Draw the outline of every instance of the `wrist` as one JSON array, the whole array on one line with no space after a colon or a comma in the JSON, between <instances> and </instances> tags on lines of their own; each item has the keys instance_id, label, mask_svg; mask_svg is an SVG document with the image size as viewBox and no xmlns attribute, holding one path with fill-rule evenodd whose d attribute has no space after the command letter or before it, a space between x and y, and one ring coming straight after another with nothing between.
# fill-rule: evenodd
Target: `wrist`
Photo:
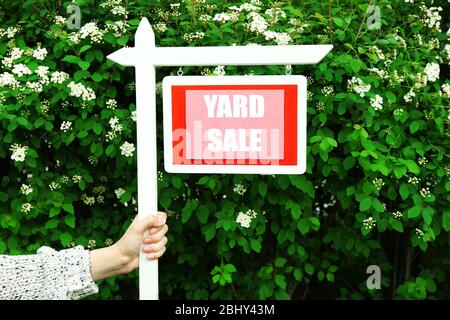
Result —
<instances>
[{"instance_id":1,"label":"wrist","mask_svg":"<svg viewBox=\"0 0 450 320\"><path fill-rule=\"evenodd\" d=\"M119 275L130 272L129 267L131 258L128 256L123 254L123 252L118 244L111 245L112 246L94 250L90 252L91 260L91 271L92 277L94 281L109 277Z\"/></svg>"}]
</instances>

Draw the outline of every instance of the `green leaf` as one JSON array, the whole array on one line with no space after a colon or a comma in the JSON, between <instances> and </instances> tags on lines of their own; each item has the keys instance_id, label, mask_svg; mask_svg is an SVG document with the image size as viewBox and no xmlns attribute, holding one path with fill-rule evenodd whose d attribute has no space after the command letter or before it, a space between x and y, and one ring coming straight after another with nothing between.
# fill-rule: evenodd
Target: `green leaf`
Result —
<instances>
[{"instance_id":1,"label":"green leaf","mask_svg":"<svg viewBox=\"0 0 450 320\"><path fill-rule=\"evenodd\" d=\"M274 279L276 284L282 289L285 290L286 288L286 281L284 276L279 274L276 274Z\"/></svg>"},{"instance_id":2,"label":"green leaf","mask_svg":"<svg viewBox=\"0 0 450 320\"><path fill-rule=\"evenodd\" d=\"M410 208L407 213L407 217L410 218L414 218L419 216L421 212L421 207L419 206L415 206L411 208Z\"/></svg>"},{"instance_id":3,"label":"green leaf","mask_svg":"<svg viewBox=\"0 0 450 320\"><path fill-rule=\"evenodd\" d=\"M75 228L75 217L73 215L70 215L66 216L64 220L66 225L72 228Z\"/></svg>"},{"instance_id":4,"label":"green leaf","mask_svg":"<svg viewBox=\"0 0 450 320\"><path fill-rule=\"evenodd\" d=\"M74 208L72 204L68 203L62 205L63 210L64 210L69 213L74 214Z\"/></svg>"},{"instance_id":5,"label":"green leaf","mask_svg":"<svg viewBox=\"0 0 450 320\"><path fill-rule=\"evenodd\" d=\"M395 94L390 91L387 91L385 94L388 99L389 102L394 103L396 101L396 97Z\"/></svg>"},{"instance_id":6,"label":"green leaf","mask_svg":"<svg viewBox=\"0 0 450 320\"><path fill-rule=\"evenodd\" d=\"M258 253L261 251L261 244L258 240L254 239L251 239L250 241L250 245L253 250Z\"/></svg>"},{"instance_id":7,"label":"green leaf","mask_svg":"<svg viewBox=\"0 0 450 320\"><path fill-rule=\"evenodd\" d=\"M72 238L71 234L70 234L66 232L62 233L61 232L60 237L59 236L61 242L64 247L67 247L72 240Z\"/></svg>"},{"instance_id":8,"label":"green leaf","mask_svg":"<svg viewBox=\"0 0 450 320\"><path fill-rule=\"evenodd\" d=\"M49 216L51 218L59 214L61 210L61 208L59 207L53 207L50 209Z\"/></svg>"},{"instance_id":9,"label":"green leaf","mask_svg":"<svg viewBox=\"0 0 450 320\"><path fill-rule=\"evenodd\" d=\"M199 205L196 210L197 217L200 223L205 224L207 223L209 215L209 210L207 206L205 205Z\"/></svg>"},{"instance_id":10,"label":"green leaf","mask_svg":"<svg viewBox=\"0 0 450 320\"><path fill-rule=\"evenodd\" d=\"M308 221L306 219L302 219L298 222L297 226L298 230L304 235L309 232L310 227Z\"/></svg>"},{"instance_id":11,"label":"green leaf","mask_svg":"<svg viewBox=\"0 0 450 320\"><path fill-rule=\"evenodd\" d=\"M306 263L305 266L305 272L310 275L312 275L313 274L315 269L313 265L309 263Z\"/></svg>"},{"instance_id":12,"label":"green leaf","mask_svg":"<svg viewBox=\"0 0 450 320\"><path fill-rule=\"evenodd\" d=\"M232 264L225 264L223 268L223 270L227 273L233 273L237 271L236 267Z\"/></svg>"},{"instance_id":13,"label":"green leaf","mask_svg":"<svg viewBox=\"0 0 450 320\"><path fill-rule=\"evenodd\" d=\"M48 221L47 222L45 226L46 229L53 229L57 227L59 223L59 221L55 219L52 219Z\"/></svg>"},{"instance_id":14,"label":"green leaf","mask_svg":"<svg viewBox=\"0 0 450 320\"><path fill-rule=\"evenodd\" d=\"M266 196L268 188L266 183L264 181L260 181L258 185L258 191L261 196L264 197Z\"/></svg>"},{"instance_id":15,"label":"green leaf","mask_svg":"<svg viewBox=\"0 0 450 320\"><path fill-rule=\"evenodd\" d=\"M448 210L446 211L444 211L443 216L443 222L442 222L444 230L448 232L449 230L450 232L450 211Z\"/></svg>"},{"instance_id":16,"label":"green leaf","mask_svg":"<svg viewBox=\"0 0 450 320\"><path fill-rule=\"evenodd\" d=\"M181 218L182 216L182 222L183 224L187 222L191 216L193 212L197 207L197 202L193 200L190 200L185 206L182 211Z\"/></svg>"},{"instance_id":17,"label":"green leaf","mask_svg":"<svg viewBox=\"0 0 450 320\"><path fill-rule=\"evenodd\" d=\"M403 182L400 186L400 187L399 191L402 199L404 200L408 198L409 194L409 188L408 184L404 183Z\"/></svg>"},{"instance_id":18,"label":"green leaf","mask_svg":"<svg viewBox=\"0 0 450 320\"><path fill-rule=\"evenodd\" d=\"M392 228L397 231L403 233L404 229L403 230L403 225L400 221L396 219L392 219L391 224Z\"/></svg>"},{"instance_id":19,"label":"green leaf","mask_svg":"<svg viewBox=\"0 0 450 320\"><path fill-rule=\"evenodd\" d=\"M370 197L366 196L361 200L359 208L362 212L369 210L372 204L372 199Z\"/></svg>"}]
</instances>

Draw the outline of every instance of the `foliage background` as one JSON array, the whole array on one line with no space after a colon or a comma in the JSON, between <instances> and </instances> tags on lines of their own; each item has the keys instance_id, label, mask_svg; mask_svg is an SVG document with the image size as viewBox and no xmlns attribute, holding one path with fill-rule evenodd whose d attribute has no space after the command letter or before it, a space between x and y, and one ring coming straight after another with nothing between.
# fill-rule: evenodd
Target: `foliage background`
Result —
<instances>
[{"instance_id":1,"label":"foliage background","mask_svg":"<svg viewBox=\"0 0 450 320\"><path fill-rule=\"evenodd\" d=\"M76 244L99 248L118 239L136 213L136 151L128 158L120 148L124 142L135 143L133 68L119 67L104 57L124 45L132 46L134 32L141 16L147 16L156 29L157 44L163 46L256 44L276 44L287 39L280 33L287 32L289 44L334 43L334 50L317 66L294 66L293 73L309 76L308 117L308 165L306 174L297 176L215 175L172 175L164 172L162 162L162 117L159 113L159 206L170 214L169 250L160 262L161 299L267 299L336 299L450 299L450 293L449 122L448 70L449 64L448 1L425 2L426 7L442 6L442 20L423 21L426 14L419 1L370 1L381 9L381 29L368 30L367 1L252 1L259 7L239 12L235 21L219 22L210 18L221 12L231 13L230 5L241 6L241 1L184 1L178 6L172 1L74 1L82 10L81 30L71 30L55 16L69 17L65 9L71 2L37 0L19 1L9 0L0 3L0 58L8 57L12 48L19 47L26 52L10 65L2 61L1 72L11 73L15 64L23 63L33 72L40 66L49 66L48 77L55 71L65 71L71 76L60 84L35 74L16 76L17 85L0 84L0 254L34 253L42 244L61 249ZM137 272L130 276L108 279L100 284L101 292L90 299L137 299ZM284 66L225 67L226 74L285 74ZM374 264L381 266L382 290L368 290L366 268ZM266 29L279 33L276 39L248 28L252 10L267 22ZM68 86L72 80L95 91L95 99L76 97ZM362 97L347 83L354 75L371 87ZM257 214L247 229L236 221L238 214L253 209ZM28 147L24 161L13 160L11 146L16 143ZM187 75L214 73L214 68L182 68ZM430 63L440 64L440 79L435 79L425 71ZM32 51L40 46L49 52L42 61L32 56ZM176 72L178 68L160 68L157 81ZM43 83L42 92L28 85L27 81ZM383 98L381 110L372 100L376 94ZM274 7L280 10L273 18L265 10ZM63 120L72 122L71 129L61 130ZM21 191L22 183L34 190L26 195ZM404 97L411 89L415 94L407 103ZM264 28L264 22L256 21L253 28ZM118 117L114 130L110 123L111 117ZM435 22L441 22L441 31L437 30Z\"/></svg>"}]
</instances>

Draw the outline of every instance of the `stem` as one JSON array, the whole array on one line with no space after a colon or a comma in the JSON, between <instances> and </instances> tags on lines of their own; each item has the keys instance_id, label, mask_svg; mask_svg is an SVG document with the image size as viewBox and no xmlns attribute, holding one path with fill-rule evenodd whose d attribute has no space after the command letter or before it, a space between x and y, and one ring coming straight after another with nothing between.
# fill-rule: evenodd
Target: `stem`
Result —
<instances>
[{"instance_id":1,"label":"stem","mask_svg":"<svg viewBox=\"0 0 450 320\"><path fill-rule=\"evenodd\" d=\"M332 45L333 43L333 26L332 15L331 4L331 0L328 0L329 17L329 23L330 31L329 29L330 34L330 38Z\"/></svg>"}]
</instances>

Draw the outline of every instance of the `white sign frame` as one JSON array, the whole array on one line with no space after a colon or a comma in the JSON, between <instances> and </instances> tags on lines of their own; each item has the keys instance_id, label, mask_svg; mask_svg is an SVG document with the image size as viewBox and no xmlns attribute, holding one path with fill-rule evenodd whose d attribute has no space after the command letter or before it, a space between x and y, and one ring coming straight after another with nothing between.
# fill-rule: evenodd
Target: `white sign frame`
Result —
<instances>
[{"instance_id":1,"label":"white sign frame","mask_svg":"<svg viewBox=\"0 0 450 320\"><path fill-rule=\"evenodd\" d=\"M274 46L226 46L204 47L156 47L154 32L148 20L144 17L141 21L135 34L135 46L131 48L125 47L110 54L106 58L124 66L135 66L136 72L137 158L138 192L138 218L142 219L152 214L156 214L158 209L157 188L157 148L156 125L156 93L155 66L206 66L229 65L295 65L316 64L321 61L334 45L296 45ZM141 249L139 260L139 299L144 300L157 300L159 295L158 278L158 261L150 261L146 259L145 254Z\"/></svg>"},{"instance_id":2,"label":"white sign frame","mask_svg":"<svg viewBox=\"0 0 450 320\"><path fill-rule=\"evenodd\" d=\"M166 172L175 173L230 174L302 174L306 171L307 109L307 82L305 77L300 75L293 75L287 76L275 75L273 76L168 76L163 79L163 115L164 137L164 164ZM175 85L251 85L297 85L297 165L237 165L233 164L223 165L213 165L201 164L195 165L173 164L173 144L172 111L172 96L171 87Z\"/></svg>"}]
</instances>

